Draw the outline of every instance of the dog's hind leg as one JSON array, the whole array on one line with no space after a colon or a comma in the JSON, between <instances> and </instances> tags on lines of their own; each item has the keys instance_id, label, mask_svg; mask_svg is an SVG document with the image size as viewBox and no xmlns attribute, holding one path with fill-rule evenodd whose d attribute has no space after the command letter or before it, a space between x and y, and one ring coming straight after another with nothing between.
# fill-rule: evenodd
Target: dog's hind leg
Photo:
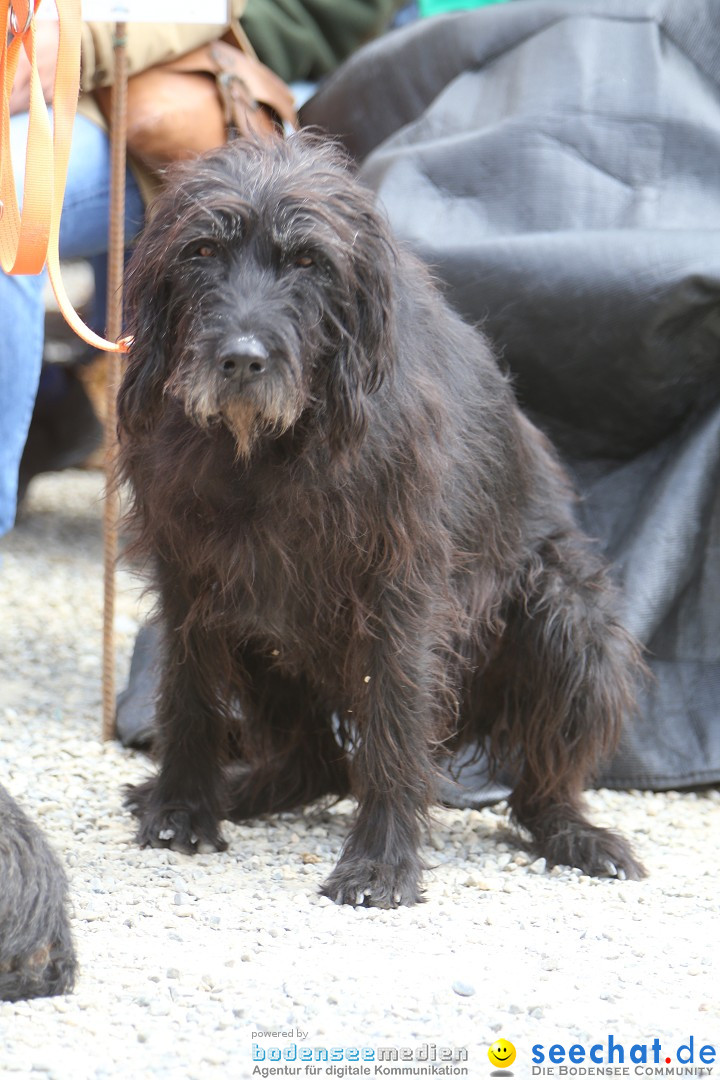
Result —
<instances>
[{"instance_id":1,"label":"dog's hind leg","mask_svg":"<svg viewBox=\"0 0 720 1080\"><path fill-rule=\"evenodd\" d=\"M331 706L319 698L304 678L285 676L269 659L245 650L242 661L244 689L242 695L242 718L240 744L242 763L232 768L228 775L225 817L235 821L245 820L262 814L294 810L326 795L343 796L351 790L346 753L333 732Z\"/></svg>"},{"instance_id":2,"label":"dog's hind leg","mask_svg":"<svg viewBox=\"0 0 720 1080\"><path fill-rule=\"evenodd\" d=\"M492 725L489 735L496 760L510 755L518 769L518 777L508 803L515 820L532 834L536 851L551 864L571 865L596 876L621 874L631 879L645 875L626 841L611 831L591 825L583 813L582 790L591 779L600 759L613 750L623 719L632 711L641 664L637 645L616 620L616 599L597 560L589 553L583 539L570 533L548 540L526 572L507 613L507 625L498 655L480 681L480 699Z\"/></svg>"}]
</instances>

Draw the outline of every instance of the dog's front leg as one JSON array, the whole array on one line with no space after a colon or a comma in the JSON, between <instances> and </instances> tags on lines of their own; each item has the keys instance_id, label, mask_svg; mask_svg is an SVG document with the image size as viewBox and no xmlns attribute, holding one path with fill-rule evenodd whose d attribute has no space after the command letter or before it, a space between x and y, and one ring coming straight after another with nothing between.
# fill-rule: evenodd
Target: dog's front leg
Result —
<instances>
[{"instance_id":1,"label":"dog's front leg","mask_svg":"<svg viewBox=\"0 0 720 1080\"><path fill-rule=\"evenodd\" d=\"M437 681L433 673L438 663L436 654L421 641L414 641L407 625L404 633L395 622L399 637L377 643L368 651L365 665L355 663L352 718L356 744L351 767L352 791L359 801L356 822L345 844L338 864L322 888L323 893L338 903L390 908L422 901L420 881L423 865L418 852L421 827L433 797L432 780L434 772L431 749L438 708Z\"/></svg>"},{"instance_id":2,"label":"dog's front leg","mask_svg":"<svg viewBox=\"0 0 720 1080\"><path fill-rule=\"evenodd\" d=\"M160 750L160 770L158 775L127 789L126 804L140 820L136 839L142 846L165 847L191 854L203 850L225 850L227 846L219 831L222 801L222 781L221 760L224 747L225 725L219 689L224 644L213 635L193 626L181 633L173 628L181 625L177 610L171 612L167 603L163 611L166 626L164 662L156 716Z\"/></svg>"}]
</instances>

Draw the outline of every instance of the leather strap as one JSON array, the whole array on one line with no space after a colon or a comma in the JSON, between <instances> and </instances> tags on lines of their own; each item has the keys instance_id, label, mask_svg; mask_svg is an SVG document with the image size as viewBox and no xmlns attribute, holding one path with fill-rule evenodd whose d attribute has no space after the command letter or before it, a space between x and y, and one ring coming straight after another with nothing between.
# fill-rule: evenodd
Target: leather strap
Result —
<instances>
[{"instance_id":1,"label":"leather strap","mask_svg":"<svg viewBox=\"0 0 720 1080\"><path fill-rule=\"evenodd\" d=\"M79 91L80 69L81 13L80 0L56 0L59 23L59 42L53 101L53 121L51 125L37 69L35 19L41 0L0 0L0 82L2 86L2 110L0 115L0 265L7 274L38 274L47 262L50 280L62 314L75 333L94 348L114 353L127 351L128 341L110 342L96 334L84 324L70 303L60 273L59 244L60 219L69 162L73 124ZM29 124L22 215L18 209L10 147L10 97L20 55L23 48L31 66Z\"/></svg>"}]
</instances>

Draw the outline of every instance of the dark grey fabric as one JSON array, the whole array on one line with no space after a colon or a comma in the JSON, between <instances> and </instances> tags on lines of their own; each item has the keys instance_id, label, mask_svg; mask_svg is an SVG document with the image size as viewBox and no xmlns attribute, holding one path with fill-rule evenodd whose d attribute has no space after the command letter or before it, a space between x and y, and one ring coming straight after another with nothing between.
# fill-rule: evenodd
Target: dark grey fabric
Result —
<instances>
[{"instance_id":1,"label":"dark grey fabric","mask_svg":"<svg viewBox=\"0 0 720 1080\"><path fill-rule=\"evenodd\" d=\"M155 734L155 711L160 682L159 666L162 653L162 638L158 625L148 622L140 628L135 642L127 686L116 698L116 733L123 745L143 749L151 748Z\"/></svg>"},{"instance_id":2,"label":"dark grey fabric","mask_svg":"<svg viewBox=\"0 0 720 1080\"><path fill-rule=\"evenodd\" d=\"M425 21L384 37L349 60L305 107L301 119L341 137L383 202L396 232L437 270L451 301L466 318L482 323L514 375L520 400L558 445L581 491L580 517L611 558L626 595L627 622L646 646L653 677L643 697L640 717L625 732L621 749L600 779L610 786L660 788L716 783L720 777L720 244L720 20L716 0L517 0L510 4ZM464 780L472 790L477 784L470 767Z\"/></svg>"}]
</instances>

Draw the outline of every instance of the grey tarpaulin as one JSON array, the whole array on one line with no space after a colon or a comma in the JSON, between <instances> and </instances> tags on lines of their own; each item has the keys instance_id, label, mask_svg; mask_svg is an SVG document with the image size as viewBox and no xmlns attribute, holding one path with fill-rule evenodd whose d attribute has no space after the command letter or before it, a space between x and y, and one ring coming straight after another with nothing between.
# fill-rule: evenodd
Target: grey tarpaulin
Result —
<instances>
[{"instance_id":1,"label":"grey tarpaulin","mask_svg":"<svg viewBox=\"0 0 720 1080\"><path fill-rule=\"evenodd\" d=\"M505 5L424 21L370 44L343 66L305 107L302 119L340 136L361 164L362 176L379 194L397 234L434 266L452 303L469 319L481 322L514 375L521 401L558 445L581 490L580 518L610 556L625 590L627 622L646 646L653 677L618 753L601 779L610 786L664 788L715 783L720 777L720 64L720 8L716 0L519 0ZM471 790L478 786L470 769L462 779Z\"/></svg>"}]
</instances>

